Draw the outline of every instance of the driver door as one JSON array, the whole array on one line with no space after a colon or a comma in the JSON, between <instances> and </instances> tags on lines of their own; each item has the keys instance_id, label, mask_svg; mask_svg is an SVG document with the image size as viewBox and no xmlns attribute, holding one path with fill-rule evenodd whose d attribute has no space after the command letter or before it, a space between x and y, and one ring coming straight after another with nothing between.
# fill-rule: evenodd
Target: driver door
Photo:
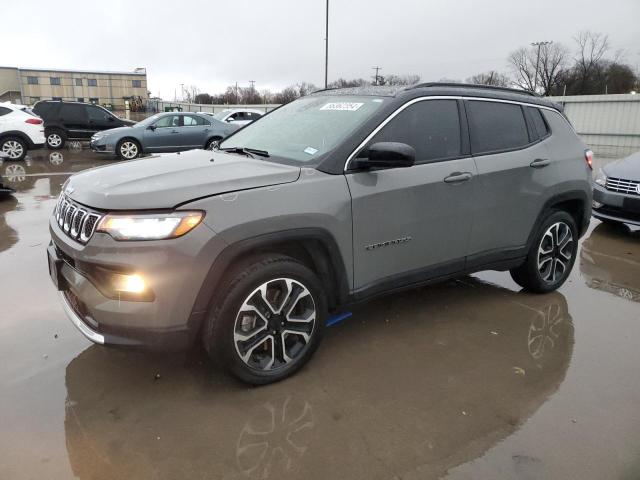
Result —
<instances>
[{"instance_id":1,"label":"driver door","mask_svg":"<svg viewBox=\"0 0 640 480\"><path fill-rule=\"evenodd\" d=\"M145 150L153 152L166 152L177 151L183 148L183 140L181 139L182 129L182 116L178 114L167 114L156 121L153 125L155 129L146 128L144 136L145 140Z\"/></svg>"},{"instance_id":2,"label":"driver door","mask_svg":"<svg viewBox=\"0 0 640 480\"><path fill-rule=\"evenodd\" d=\"M354 270L355 290L382 289L418 282L428 278L442 276L463 270L471 231L476 179L475 163L468 153L468 136L462 134L458 101L446 99L424 99L407 107L394 117L371 139L358 156L366 155L367 147L378 142L402 142L416 149L416 163L412 167L349 172L346 177L352 197Z\"/></svg>"}]
</instances>

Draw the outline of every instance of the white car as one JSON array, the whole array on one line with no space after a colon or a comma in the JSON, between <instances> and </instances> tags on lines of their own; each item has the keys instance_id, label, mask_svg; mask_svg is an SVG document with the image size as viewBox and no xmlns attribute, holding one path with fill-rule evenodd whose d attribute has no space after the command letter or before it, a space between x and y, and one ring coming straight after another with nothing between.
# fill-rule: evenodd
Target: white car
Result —
<instances>
[{"instance_id":1,"label":"white car","mask_svg":"<svg viewBox=\"0 0 640 480\"><path fill-rule=\"evenodd\" d=\"M6 102L7 103L0 103L0 151L8 155L10 160L22 160L26 156L27 150L41 148L44 146L45 140L43 120L39 117L32 113L28 107L21 105L17 105Z\"/></svg>"},{"instance_id":2,"label":"white car","mask_svg":"<svg viewBox=\"0 0 640 480\"><path fill-rule=\"evenodd\" d=\"M214 114L208 113L208 114L221 121L242 126L252 122L261 117L265 113L259 110L249 109L226 109L222 111ZM207 112L199 112L203 114Z\"/></svg>"}]
</instances>

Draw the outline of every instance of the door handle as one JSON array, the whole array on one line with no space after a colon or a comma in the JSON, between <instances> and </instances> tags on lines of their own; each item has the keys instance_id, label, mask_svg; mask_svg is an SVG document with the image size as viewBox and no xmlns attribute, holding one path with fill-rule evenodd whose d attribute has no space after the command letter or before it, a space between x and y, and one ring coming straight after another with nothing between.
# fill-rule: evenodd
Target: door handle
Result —
<instances>
[{"instance_id":1,"label":"door handle","mask_svg":"<svg viewBox=\"0 0 640 480\"><path fill-rule=\"evenodd\" d=\"M445 178L444 181L446 183L454 183L454 184L468 181L472 178L472 174L468 172L454 172Z\"/></svg>"},{"instance_id":2,"label":"door handle","mask_svg":"<svg viewBox=\"0 0 640 480\"><path fill-rule=\"evenodd\" d=\"M547 166L551 163L549 159L534 159L530 164L531 167L536 168L542 168Z\"/></svg>"},{"instance_id":3,"label":"door handle","mask_svg":"<svg viewBox=\"0 0 640 480\"><path fill-rule=\"evenodd\" d=\"M180 132L176 130L172 130L171 132L172 134L176 134Z\"/></svg>"}]
</instances>

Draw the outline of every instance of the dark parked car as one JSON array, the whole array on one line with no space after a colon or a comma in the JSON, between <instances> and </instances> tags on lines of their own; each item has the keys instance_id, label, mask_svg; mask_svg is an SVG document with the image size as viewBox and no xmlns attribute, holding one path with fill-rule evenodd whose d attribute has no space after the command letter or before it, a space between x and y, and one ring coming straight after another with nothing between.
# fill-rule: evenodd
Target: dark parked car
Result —
<instances>
[{"instance_id":1,"label":"dark parked car","mask_svg":"<svg viewBox=\"0 0 640 480\"><path fill-rule=\"evenodd\" d=\"M57 101L38 101L32 110L45 121L45 134L47 147L51 149L62 149L67 140L87 140L96 132L113 128L133 125L135 122L117 117L112 113L101 106L85 103Z\"/></svg>"},{"instance_id":2,"label":"dark parked car","mask_svg":"<svg viewBox=\"0 0 640 480\"><path fill-rule=\"evenodd\" d=\"M198 113L181 113L169 112L157 114L131 126L112 129L104 132L98 132L91 137L90 147L94 152L115 154L125 160L131 160L136 158L142 153L175 152L193 149L212 149L217 143L241 127L241 125L225 123L210 116Z\"/></svg>"},{"instance_id":3,"label":"dark parked car","mask_svg":"<svg viewBox=\"0 0 640 480\"><path fill-rule=\"evenodd\" d=\"M606 223L626 223L640 226L640 151L621 160L607 165L600 170L594 182L593 203L593 216Z\"/></svg>"}]
</instances>

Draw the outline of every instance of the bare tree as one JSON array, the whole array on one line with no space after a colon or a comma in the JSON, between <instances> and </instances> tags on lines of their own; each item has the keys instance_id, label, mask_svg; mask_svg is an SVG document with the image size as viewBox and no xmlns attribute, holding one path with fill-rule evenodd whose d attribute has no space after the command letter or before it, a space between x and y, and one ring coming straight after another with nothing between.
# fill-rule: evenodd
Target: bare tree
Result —
<instances>
[{"instance_id":1,"label":"bare tree","mask_svg":"<svg viewBox=\"0 0 640 480\"><path fill-rule=\"evenodd\" d=\"M477 74L473 76L466 79L466 83L469 83L481 85L487 85L503 87L507 87L512 84L512 81L505 75L498 72L492 69L491 71L484 73Z\"/></svg>"},{"instance_id":2,"label":"bare tree","mask_svg":"<svg viewBox=\"0 0 640 480\"><path fill-rule=\"evenodd\" d=\"M604 56L610 48L608 36L603 34L589 31L581 31L574 39L578 45L578 49L574 69L577 77L577 81L582 91L589 91L588 84L592 82L593 77L597 74Z\"/></svg>"},{"instance_id":3,"label":"bare tree","mask_svg":"<svg viewBox=\"0 0 640 480\"><path fill-rule=\"evenodd\" d=\"M404 75L400 75L390 74L384 77L378 74L379 84L390 85L397 85L401 86L408 85L413 85L419 83L422 78L418 75L414 74ZM380 80L382 77L382 83Z\"/></svg>"},{"instance_id":4,"label":"bare tree","mask_svg":"<svg viewBox=\"0 0 640 480\"><path fill-rule=\"evenodd\" d=\"M198 87L194 85L188 85L184 87L185 102L189 103L193 103L195 101L195 97L200 93L200 91Z\"/></svg>"},{"instance_id":5,"label":"bare tree","mask_svg":"<svg viewBox=\"0 0 640 480\"><path fill-rule=\"evenodd\" d=\"M544 95L548 95L549 93L558 83L563 71L566 67L569 54L567 48L561 44L557 43L549 43L540 45L538 57L538 47L526 48L522 47L515 51L509 56L508 61L514 74L516 85L525 90L533 92L537 90Z\"/></svg>"}]
</instances>

